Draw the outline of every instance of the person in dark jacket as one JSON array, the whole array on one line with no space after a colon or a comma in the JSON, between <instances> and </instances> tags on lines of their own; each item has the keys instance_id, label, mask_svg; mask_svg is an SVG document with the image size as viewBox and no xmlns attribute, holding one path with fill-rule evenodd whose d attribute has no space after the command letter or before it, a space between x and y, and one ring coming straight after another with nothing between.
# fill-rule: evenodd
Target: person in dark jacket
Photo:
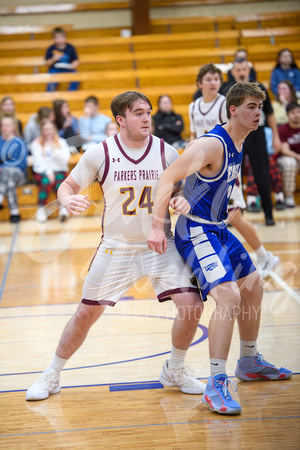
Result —
<instances>
[{"instance_id":1,"label":"person in dark jacket","mask_svg":"<svg viewBox=\"0 0 300 450\"><path fill-rule=\"evenodd\" d=\"M173 111L173 103L171 97L167 95L163 95L158 98L158 110L156 114L152 117L154 127L153 134L158 137L163 138L167 143L171 145L177 149L184 149L188 143L181 137L181 133L184 128L184 123L181 115L177 114Z\"/></svg>"}]
</instances>

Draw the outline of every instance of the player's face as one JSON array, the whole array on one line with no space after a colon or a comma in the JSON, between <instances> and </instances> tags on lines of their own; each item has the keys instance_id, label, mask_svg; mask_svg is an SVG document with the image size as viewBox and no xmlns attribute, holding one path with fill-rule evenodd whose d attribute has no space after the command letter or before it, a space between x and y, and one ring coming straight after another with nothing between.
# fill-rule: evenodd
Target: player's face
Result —
<instances>
[{"instance_id":1,"label":"player's face","mask_svg":"<svg viewBox=\"0 0 300 450\"><path fill-rule=\"evenodd\" d=\"M257 129L259 125L262 108L263 104L261 100L253 97L246 97L243 103L238 107L236 109L237 116L240 126L247 130L253 131Z\"/></svg>"},{"instance_id":2,"label":"player's face","mask_svg":"<svg viewBox=\"0 0 300 450\"><path fill-rule=\"evenodd\" d=\"M216 74L208 72L208 73L204 75L201 82L199 82L199 88L203 90L203 94L217 94L220 88L221 84L221 80L219 74Z\"/></svg>"},{"instance_id":3,"label":"player's face","mask_svg":"<svg viewBox=\"0 0 300 450\"><path fill-rule=\"evenodd\" d=\"M121 128L127 135L130 140L139 142L144 140L148 137L150 133L151 121L151 113L152 111L150 105L142 100L139 100L134 103L131 112L128 108L125 113L125 117L117 116L118 123L119 123Z\"/></svg>"}]
</instances>

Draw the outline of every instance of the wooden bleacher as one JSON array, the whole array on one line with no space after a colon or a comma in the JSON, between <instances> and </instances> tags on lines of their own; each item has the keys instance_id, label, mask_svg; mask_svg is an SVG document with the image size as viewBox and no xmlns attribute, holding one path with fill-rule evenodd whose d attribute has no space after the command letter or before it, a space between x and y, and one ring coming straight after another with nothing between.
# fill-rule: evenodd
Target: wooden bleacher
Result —
<instances>
[{"instance_id":1,"label":"wooden bleacher","mask_svg":"<svg viewBox=\"0 0 300 450\"><path fill-rule=\"evenodd\" d=\"M53 25L24 25L20 26L0 26L0 42L3 41L5 42L10 41L22 40L26 41L35 39L37 35L41 39L49 40L52 39L52 31L54 27ZM62 27L68 32L73 29L73 24L65 24L63 25L57 25L58 27Z\"/></svg>"},{"instance_id":2,"label":"wooden bleacher","mask_svg":"<svg viewBox=\"0 0 300 450\"><path fill-rule=\"evenodd\" d=\"M258 74L258 79L268 86L268 81L278 53L282 46L290 48L299 64L300 61L300 29L299 24L300 12L254 14L246 16L230 16L193 18L155 19L151 21L152 31L160 29L160 34L154 34L124 38L119 36L120 28L100 30L75 30L68 27L68 38L77 48L80 59L79 73L47 75L43 59L52 28L37 27L10 34L0 29L0 41L4 36L0 49L0 95L11 95L17 104L17 115L25 124L31 114L35 113L40 106L51 106L54 99L63 98L70 102L72 113L77 117L82 116L83 100L90 95L95 95L100 99L101 113L112 116L109 107L112 98L117 94L127 89L142 90L150 99L156 112L157 97L166 93L173 97L174 109L183 117L185 124L184 136L189 137L188 106L196 89L195 80L200 66L208 62L219 63L231 62L237 49L242 46L248 50L249 58ZM25 220L35 213L37 202L37 186L27 185L18 189L21 214ZM46 86L50 81L60 83L59 90L52 93L45 92ZM69 81L80 81L81 85L78 91L66 91ZM94 201L98 200L100 192L97 184L93 184L91 194ZM5 208L0 214L0 220L9 219L9 212ZM76 162L77 155L72 155L70 169ZM94 213L94 205L89 213Z\"/></svg>"}]
</instances>

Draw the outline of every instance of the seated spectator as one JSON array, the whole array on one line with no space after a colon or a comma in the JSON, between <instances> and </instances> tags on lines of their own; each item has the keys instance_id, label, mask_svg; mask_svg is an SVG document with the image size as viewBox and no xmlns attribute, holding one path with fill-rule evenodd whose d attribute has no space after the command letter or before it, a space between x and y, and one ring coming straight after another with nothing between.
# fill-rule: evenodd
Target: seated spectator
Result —
<instances>
[{"instance_id":1,"label":"seated spectator","mask_svg":"<svg viewBox=\"0 0 300 450\"><path fill-rule=\"evenodd\" d=\"M22 137L22 124L20 120L16 118L16 112L15 103L12 97L8 96L2 98L1 103L0 119L4 116L9 116L15 119L15 120L17 124L16 134L20 137Z\"/></svg>"},{"instance_id":2,"label":"seated spectator","mask_svg":"<svg viewBox=\"0 0 300 450\"><path fill-rule=\"evenodd\" d=\"M275 98L277 99L272 102L272 106L274 111L274 115L278 126L283 124L288 123L288 119L287 115L286 110L287 105L292 102L296 102L300 103L300 100L297 100L297 98L294 86L290 80L285 80L278 83L278 92Z\"/></svg>"},{"instance_id":3,"label":"seated spectator","mask_svg":"<svg viewBox=\"0 0 300 450\"><path fill-rule=\"evenodd\" d=\"M82 141L79 135L79 131L78 122L75 116L71 114L69 103L67 101L58 99L53 101L53 106L55 118L54 122L58 131L59 136L64 139L66 139L71 150L75 147L75 151L82 146Z\"/></svg>"},{"instance_id":4,"label":"seated spectator","mask_svg":"<svg viewBox=\"0 0 300 450\"><path fill-rule=\"evenodd\" d=\"M270 85L271 90L275 96L278 94L278 86L279 82L287 80L291 81L294 86L298 98L300 95L300 72L298 67L294 59L292 52L289 49L285 48L278 52L277 63L271 74Z\"/></svg>"},{"instance_id":5,"label":"seated spectator","mask_svg":"<svg viewBox=\"0 0 300 450\"><path fill-rule=\"evenodd\" d=\"M34 140L41 135L40 125L43 120L48 119L51 121L54 121L54 113L52 109L44 106L39 108L38 112L30 116L28 121L24 128L24 137L29 153L31 153L31 145Z\"/></svg>"},{"instance_id":6,"label":"seated spectator","mask_svg":"<svg viewBox=\"0 0 300 450\"><path fill-rule=\"evenodd\" d=\"M154 128L153 134L158 137L164 139L167 143L171 145L177 149L184 149L188 143L182 138L181 133L184 128L184 123L181 115L177 114L173 111L173 105L171 97L167 95L163 95L158 98L158 110L156 114L152 116Z\"/></svg>"},{"instance_id":7,"label":"seated spectator","mask_svg":"<svg viewBox=\"0 0 300 450\"><path fill-rule=\"evenodd\" d=\"M107 136L105 133L105 129L108 123L112 121L111 117L99 113L99 100L93 96L89 96L84 102L84 116L79 118L79 129L80 135L84 143L81 147L84 151L91 146L100 142L104 140Z\"/></svg>"},{"instance_id":8,"label":"seated spectator","mask_svg":"<svg viewBox=\"0 0 300 450\"><path fill-rule=\"evenodd\" d=\"M76 72L79 65L79 60L75 48L71 44L66 42L66 33L64 29L58 27L53 29L52 34L54 40L54 44L53 44L47 49L45 57L45 63L48 68L48 72L53 74L60 73L65 73ZM79 86L79 82L74 81L69 83L69 90L77 90ZM50 83L47 87L47 91L55 91L57 87L58 83Z\"/></svg>"},{"instance_id":9,"label":"seated spectator","mask_svg":"<svg viewBox=\"0 0 300 450\"><path fill-rule=\"evenodd\" d=\"M59 137L54 124L48 118L41 123L41 135L33 142L31 147L34 176L39 188L38 201L39 206L37 211L36 218L39 222L43 222L47 220L48 213L45 206L48 202L48 197L53 188L56 193L60 185L66 178L68 174L68 164L70 157L70 151L67 142L63 139ZM59 208L59 221L65 221L69 214L66 209L61 206Z\"/></svg>"},{"instance_id":10,"label":"seated spectator","mask_svg":"<svg viewBox=\"0 0 300 450\"><path fill-rule=\"evenodd\" d=\"M14 223L18 223L20 220L16 190L17 186L24 184L26 180L27 158L27 150L25 142L21 138L17 137L16 132L17 125L15 119L9 116L7 117L2 117L1 122L0 153L0 209L3 209L3 203L5 196L7 199L8 206L10 210L10 222Z\"/></svg>"},{"instance_id":11,"label":"seated spectator","mask_svg":"<svg viewBox=\"0 0 300 450\"><path fill-rule=\"evenodd\" d=\"M279 127L279 134L282 144L280 154L278 155L277 162L283 176L284 191L285 197L285 202L287 207L291 208L295 207L294 192L296 188L296 176L300 169L300 105L295 102L287 105L287 114L289 122Z\"/></svg>"},{"instance_id":12,"label":"seated spectator","mask_svg":"<svg viewBox=\"0 0 300 450\"><path fill-rule=\"evenodd\" d=\"M119 133L119 128L117 124L114 122L112 121L108 123L105 130L105 134L109 137Z\"/></svg>"}]
</instances>

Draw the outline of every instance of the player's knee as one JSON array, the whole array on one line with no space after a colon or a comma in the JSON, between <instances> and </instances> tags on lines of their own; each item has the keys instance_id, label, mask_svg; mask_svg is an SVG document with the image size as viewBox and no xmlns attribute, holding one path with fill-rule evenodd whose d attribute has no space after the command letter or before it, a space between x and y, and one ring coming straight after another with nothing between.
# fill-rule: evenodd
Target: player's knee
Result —
<instances>
[{"instance_id":1,"label":"player's knee","mask_svg":"<svg viewBox=\"0 0 300 450\"><path fill-rule=\"evenodd\" d=\"M78 324L79 325L92 325L101 315L105 308L103 306L99 305L87 305L80 303L80 304L75 315L75 320Z\"/></svg>"},{"instance_id":2,"label":"player's knee","mask_svg":"<svg viewBox=\"0 0 300 450\"><path fill-rule=\"evenodd\" d=\"M180 319L190 320L194 319L195 320L199 320L202 314L204 306L201 298L198 294L190 293L189 294L181 297L180 301L175 301L178 311L178 315L176 316Z\"/></svg>"},{"instance_id":3,"label":"player's knee","mask_svg":"<svg viewBox=\"0 0 300 450\"><path fill-rule=\"evenodd\" d=\"M232 318L236 317L239 314L241 306L241 297L239 292L234 290L232 291L227 293L220 297L216 300L216 311L220 311L220 314L225 315Z\"/></svg>"}]
</instances>

